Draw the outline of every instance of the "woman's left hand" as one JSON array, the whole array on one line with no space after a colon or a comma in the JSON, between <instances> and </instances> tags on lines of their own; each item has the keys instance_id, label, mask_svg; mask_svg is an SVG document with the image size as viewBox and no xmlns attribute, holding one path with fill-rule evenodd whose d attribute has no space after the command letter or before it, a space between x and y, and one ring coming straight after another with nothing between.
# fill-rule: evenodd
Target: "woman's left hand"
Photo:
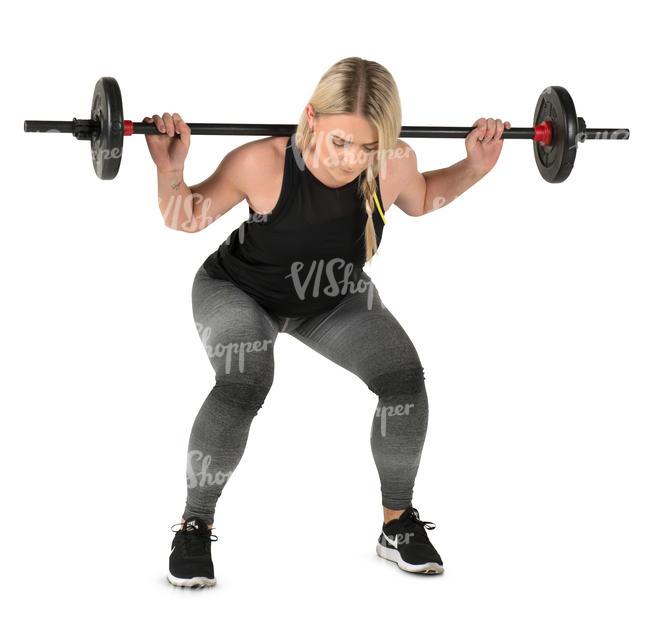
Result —
<instances>
[{"instance_id":1,"label":"woman's left hand","mask_svg":"<svg viewBox=\"0 0 650 628\"><path fill-rule=\"evenodd\" d=\"M485 118L480 118L471 126L476 127L465 139L465 143L467 154L467 162L475 171L482 175L490 171L496 163L502 150L503 140L501 136L504 130L511 128L511 124L507 120L504 124L501 119Z\"/></svg>"}]
</instances>

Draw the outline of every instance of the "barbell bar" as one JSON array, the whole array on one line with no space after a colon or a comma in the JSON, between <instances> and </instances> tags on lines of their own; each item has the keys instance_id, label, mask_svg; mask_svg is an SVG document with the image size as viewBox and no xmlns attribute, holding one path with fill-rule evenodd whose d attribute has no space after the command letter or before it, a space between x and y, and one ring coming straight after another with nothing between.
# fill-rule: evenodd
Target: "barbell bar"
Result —
<instances>
[{"instance_id":1,"label":"barbell bar","mask_svg":"<svg viewBox=\"0 0 650 628\"><path fill-rule=\"evenodd\" d=\"M556 183L566 180L572 170L577 150L577 142L601 139L629 139L630 131L626 128L587 128L584 119L577 116L573 101L568 91L560 86L551 86L544 89L537 101L533 119L533 127L512 128L504 130L501 137L505 139L533 139L534 155L539 172L546 181ZM123 149L123 137L138 134L151 135L162 134L154 124L124 120L121 91L115 77L102 77L97 81L93 94L90 119L73 118L72 122L29 120L24 121L24 132L70 133L79 140L90 140L93 165L98 178L107 180L115 178L119 170ZM291 136L296 130L297 124L187 123L193 135ZM476 127L406 126L402 126L399 136L409 138L464 138Z\"/></svg>"}]
</instances>

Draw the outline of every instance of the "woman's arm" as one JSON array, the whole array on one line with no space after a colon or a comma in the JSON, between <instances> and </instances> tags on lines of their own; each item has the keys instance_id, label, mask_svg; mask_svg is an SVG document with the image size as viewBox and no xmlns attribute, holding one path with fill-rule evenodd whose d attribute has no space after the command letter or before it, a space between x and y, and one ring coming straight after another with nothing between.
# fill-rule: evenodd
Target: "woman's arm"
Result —
<instances>
[{"instance_id":1,"label":"woman's arm","mask_svg":"<svg viewBox=\"0 0 650 628\"><path fill-rule=\"evenodd\" d=\"M159 203L167 227L190 233L197 232L207 227L246 198L248 185L252 173L260 169L260 157L263 150L258 139L239 146L227 153L214 172L202 182L189 186L184 183L182 170L168 173L158 173Z\"/></svg>"},{"instance_id":2,"label":"woman's arm","mask_svg":"<svg viewBox=\"0 0 650 628\"><path fill-rule=\"evenodd\" d=\"M395 204L408 215L416 217L426 214L447 204L456 198L482 177L465 159L449 167L422 173L418 170L416 153L407 143L399 140L406 148L400 155L392 159L391 168L397 181L398 193Z\"/></svg>"},{"instance_id":3,"label":"woman's arm","mask_svg":"<svg viewBox=\"0 0 650 628\"><path fill-rule=\"evenodd\" d=\"M171 229L190 232L194 230L193 206L194 200L191 190L184 181L183 169L165 172L157 170L158 186L158 203L165 225Z\"/></svg>"},{"instance_id":4,"label":"woman's arm","mask_svg":"<svg viewBox=\"0 0 650 628\"><path fill-rule=\"evenodd\" d=\"M421 173L425 181L425 198L420 216L447 205L480 180L487 173L478 171L465 159L464 159L448 167Z\"/></svg>"},{"instance_id":5,"label":"woman's arm","mask_svg":"<svg viewBox=\"0 0 650 628\"><path fill-rule=\"evenodd\" d=\"M410 215L417 216L425 215L450 203L485 176L496 165L503 143L501 136L505 128L510 128L510 122L502 123L500 119L480 118L472 126L476 127L465 139L467 154L466 158L448 167L422 173L418 171L416 154L406 142L398 141L408 149L402 152L403 157L396 157L400 193L394 203Z\"/></svg>"}]
</instances>

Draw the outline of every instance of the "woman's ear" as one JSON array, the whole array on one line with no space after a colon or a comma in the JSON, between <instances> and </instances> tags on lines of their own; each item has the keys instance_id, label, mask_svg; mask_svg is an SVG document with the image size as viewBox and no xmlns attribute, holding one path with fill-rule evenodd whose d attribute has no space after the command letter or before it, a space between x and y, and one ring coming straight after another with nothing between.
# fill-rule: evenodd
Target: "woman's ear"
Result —
<instances>
[{"instance_id":1,"label":"woman's ear","mask_svg":"<svg viewBox=\"0 0 650 628\"><path fill-rule=\"evenodd\" d=\"M315 111L312 104L308 103L305 108L305 111L311 128L312 124L313 126L315 115Z\"/></svg>"}]
</instances>

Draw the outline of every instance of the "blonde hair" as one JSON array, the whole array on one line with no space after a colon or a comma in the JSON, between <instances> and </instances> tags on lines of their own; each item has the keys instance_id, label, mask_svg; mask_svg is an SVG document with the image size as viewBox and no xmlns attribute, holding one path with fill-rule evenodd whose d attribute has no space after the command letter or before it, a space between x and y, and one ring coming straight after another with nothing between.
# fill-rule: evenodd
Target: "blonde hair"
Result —
<instances>
[{"instance_id":1,"label":"blonde hair","mask_svg":"<svg viewBox=\"0 0 650 628\"><path fill-rule=\"evenodd\" d=\"M378 132L378 147L376 155L358 177L358 193L365 201L367 220L365 229L366 261L370 261L377 251L377 242L373 219L373 213L375 209L376 184L375 177L384 167L387 155L395 146L401 130L401 105L397 86L390 72L381 64L358 57L348 57L337 62L325 72L319 81L310 99L316 115L329 115L352 114L359 115L375 126ZM311 143L310 125L305 110L303 110L296 131L296 143L303 156Z\"/></svg>"}]
</instances>

